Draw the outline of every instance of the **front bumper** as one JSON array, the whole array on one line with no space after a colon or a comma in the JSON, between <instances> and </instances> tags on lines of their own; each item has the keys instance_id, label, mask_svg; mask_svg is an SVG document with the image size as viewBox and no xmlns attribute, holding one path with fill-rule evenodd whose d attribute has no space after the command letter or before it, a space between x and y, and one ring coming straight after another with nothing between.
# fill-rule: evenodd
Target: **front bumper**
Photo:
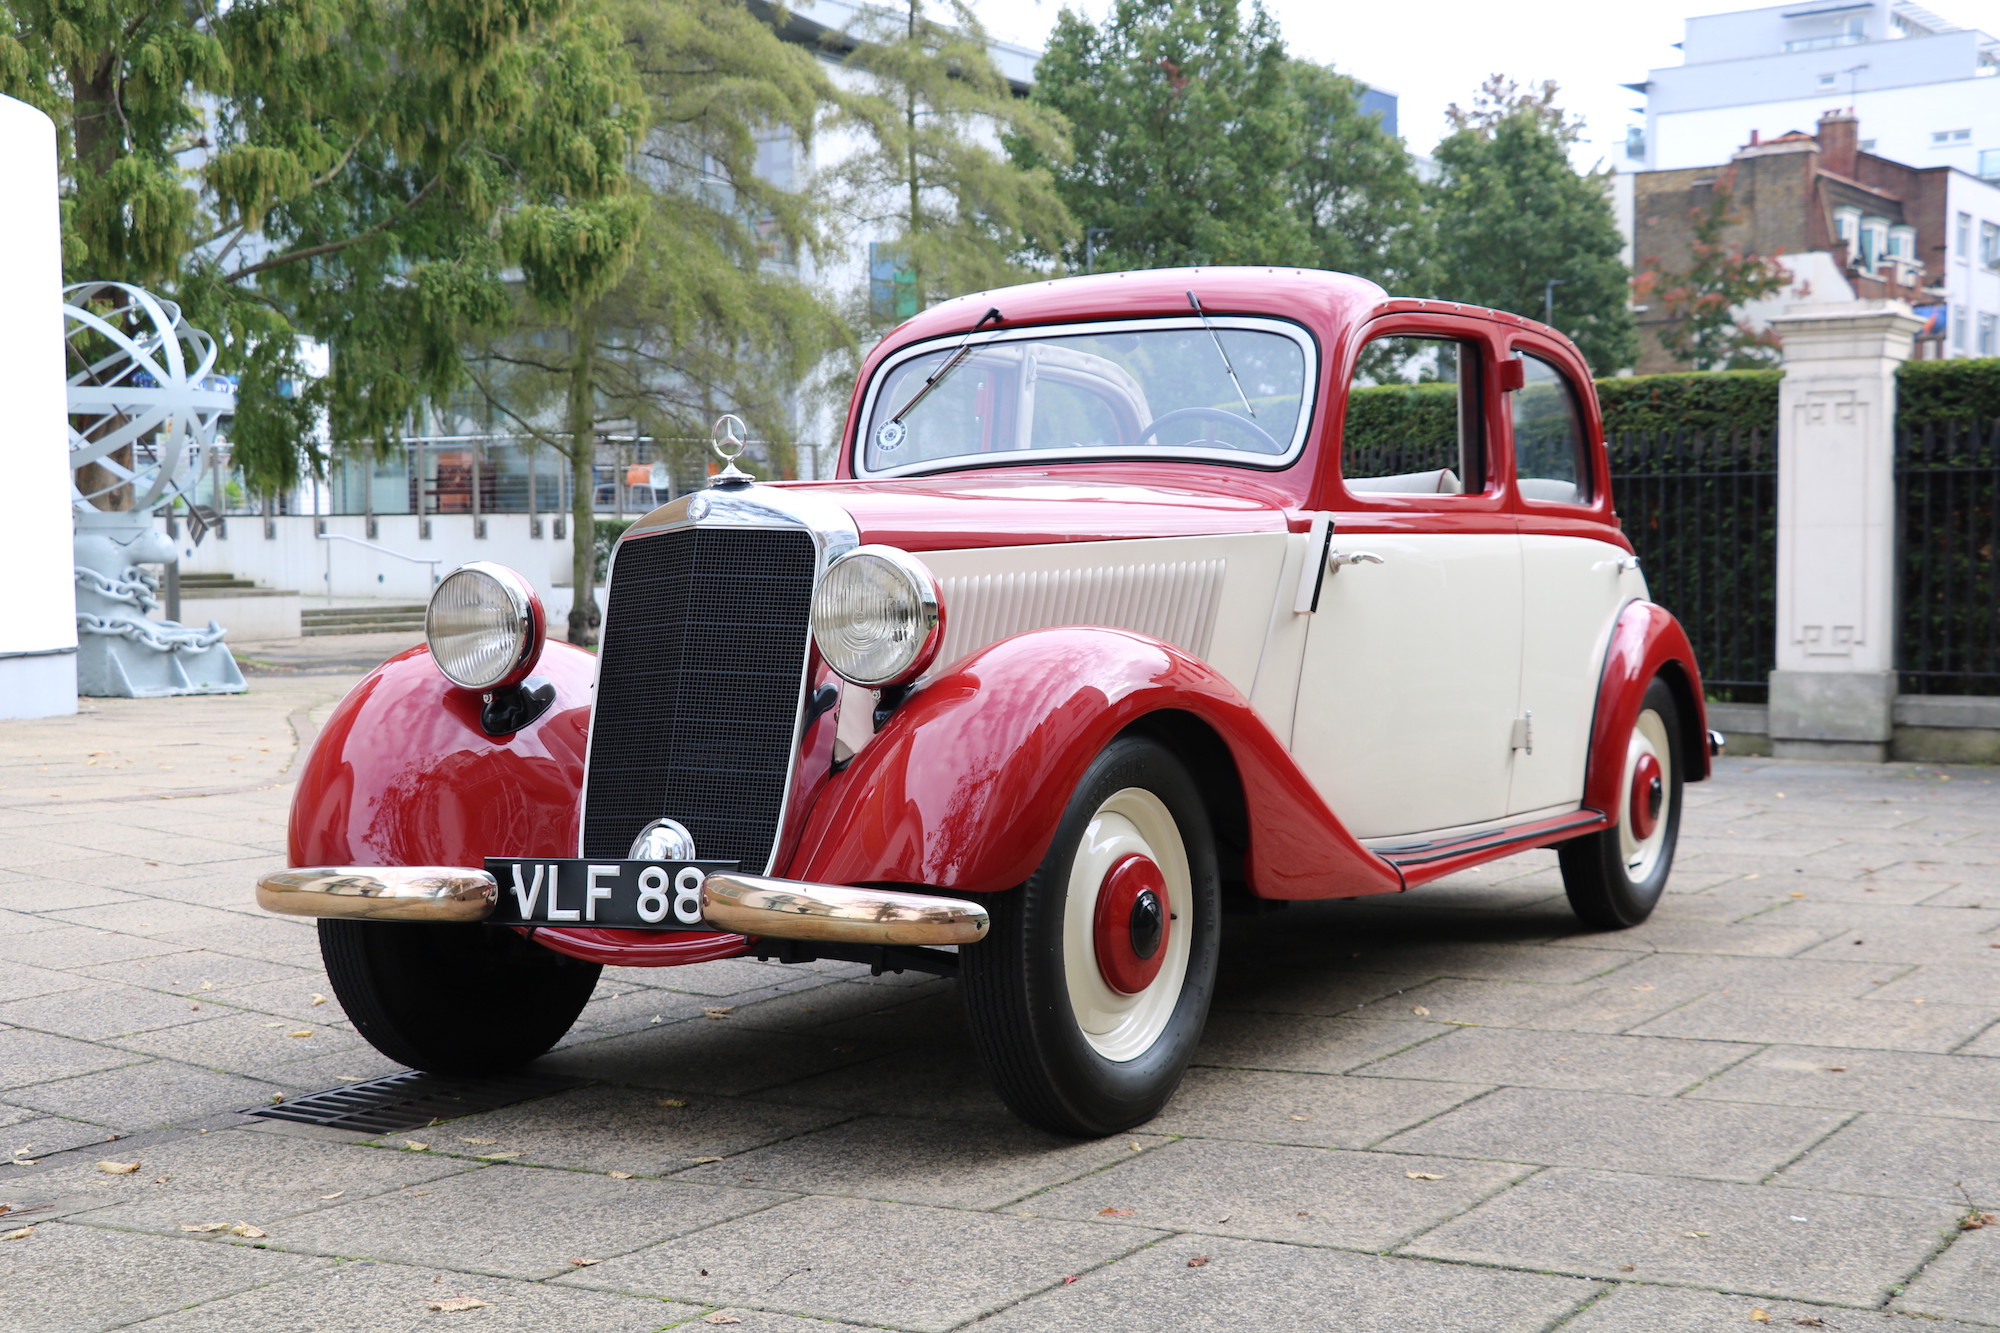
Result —
<instances>
[{"instance_id":1,"label":"front bumper","mask_svg":"<svg viewBox=\"0 0 2000 1333\"><path fill-rule=\"evenodd\" d=\"M986 935L990 921L985 908L974 902L944 897L729 874L711 874L702 888L703 920L714 929L762 938L883 945L943 946L975 943ZM499 896L497 880L481 868L429 867L299 867L263 876L257 887L257 901L265 910L286 915L389 921L479 923L491 916Z\"/></svg>"}]
</instances>

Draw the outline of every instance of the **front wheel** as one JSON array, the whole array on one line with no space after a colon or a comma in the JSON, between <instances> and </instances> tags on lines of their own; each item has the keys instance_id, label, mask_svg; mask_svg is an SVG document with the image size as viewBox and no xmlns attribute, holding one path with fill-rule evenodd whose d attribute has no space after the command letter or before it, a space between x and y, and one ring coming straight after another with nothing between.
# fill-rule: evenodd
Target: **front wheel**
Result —
<instances>
[{"instance_id":1,"label":"front wheel","mask_svg":"<svg viewBox=\"0 0 2000 1333\"><path fill-rule=\"evenodd\" d=\"M1564 888L1576 915L1589 925L1603 929L1621 929L1640 924L1651 914L1665 887L1673 861L1682 806L1681 727L1673 691L1666 681L1656 677L1648 686L1626 745L1614 826L1558 846Z\"/></svg>"},{"instance_id":2,"label":"front wheel","mask_svg":"<svg viewBox=\"0 0 2000 1333\"><path fill-rule=\"evenodd\" d=\"M989 901L992 924L986 940L962 951L962 989L975 1048L1003 1100L1024 1120L1055 1132L1091 1138L1119 1132L1152 1118L1171 1097L1191 1059L1205 1023L1218 961L1220 891L1210 824L1197 789L1172 751L1147 737L1121 737L1095 758L1072 796L1043 862L1025 884Z\"/></svg>"},{"instance_id":3,"label":"front wheel","mask_svg":"<svg viewBox=\"0 0 2000 1333\"><path fill-rule=\"evenodd\" d=\"M323 959L334 991L360 1035L385 1057L412 1068L442 1074L477 1076L505 1072L546 1052L567 1032L593 992L602 967L562 956L527 941L506 927L323 919L318 924Z\"/></svg>"}]
</instances>

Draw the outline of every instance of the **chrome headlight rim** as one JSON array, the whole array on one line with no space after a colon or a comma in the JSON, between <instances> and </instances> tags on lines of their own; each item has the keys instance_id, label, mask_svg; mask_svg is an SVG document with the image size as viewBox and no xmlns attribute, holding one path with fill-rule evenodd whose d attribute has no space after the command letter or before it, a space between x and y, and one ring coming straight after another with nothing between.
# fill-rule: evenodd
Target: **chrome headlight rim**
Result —
<instances>
[{"instance_id":1,"label":"chrome headlight rim","mask_svg":"<svg viewBox=\"0 0 2000 1333\"><path fill-rule=\"evenodd\" d=\"M812 639L821 658L840 678L863 688L882 689L908 684L922 675L934 663L944 639L945 615L940 583L933 572L917 557L892 546L870 544L854 547L829 562L814 591L812 614ZM915 608L916 647L904 660L887 672L867 673L852 669L852 662L843 663L838 648L831 652L822 634L821 599L838 569L858 561L878 561L890 568L910 595Z\"/></svg>"},{"instance_id":2,"label":"chrome headlight rim","mask_svg":"<svg viewBox=\"0 0 2000 1333\"><path fill-rule=\"evenodd\" d=\"M516 685L526 679L539 659L546 640L546 616L541 601L529 582L510 567L491 561L471 561L456 568L437 583L425 608L425 644L437 668L452 685L482 694ZM485 578L500 589L515 623L503 670L487 679L472 678L451 670L437 651L437 609L440 596L453 581L462 576Z\"/></svg>"}]
</instances>

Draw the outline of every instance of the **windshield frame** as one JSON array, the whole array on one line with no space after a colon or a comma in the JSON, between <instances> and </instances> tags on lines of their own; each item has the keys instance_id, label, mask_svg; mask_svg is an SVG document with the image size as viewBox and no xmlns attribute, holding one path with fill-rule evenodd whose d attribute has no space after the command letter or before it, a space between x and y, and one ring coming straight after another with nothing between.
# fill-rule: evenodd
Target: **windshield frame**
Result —
<instances>
[{"instance_id":1,"label":"windshield frame","mask_svg":"<svg viewBox=\"0 0 2000 1333\"><path fill-rule=\"evenodd\" d=\"M1238 330L1271 333L1291 339L1301 350L1304 371L1297 425L1284 453L1275 455L1236 450L1153 444L1096 448L1043 448L919 461L883 468L869 468L866 458L867 427L876 413L877 400L893 371L913 358L951 350L968 339L964 329L915 342L899 349L875 366L851 426L848 459L855 479L876 479L1007 466L1046 466L1053 462L1207 462L1266 471L1282 471L1299 461L1315 423L1321 375L1321 360L1317 337L1303 324L1278 316L1209 313L1207 323L1218 331ZM1189 330L1200 334L1204 321L1192 316L1145 317L1072 323L1038 323L973 335L969 344L974 356L986 346L1013 341L1037 341L1128 332Z\"/></svg>"}]
</instances>

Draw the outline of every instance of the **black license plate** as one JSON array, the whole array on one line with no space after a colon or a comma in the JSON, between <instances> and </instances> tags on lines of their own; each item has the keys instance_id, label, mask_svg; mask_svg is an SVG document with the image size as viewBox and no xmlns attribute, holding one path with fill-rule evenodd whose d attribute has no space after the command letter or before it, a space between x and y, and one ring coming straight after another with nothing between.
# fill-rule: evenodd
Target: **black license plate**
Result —
<instances>
[{"instance_id":1,"label":"black license plate","mask_svg":"<svg viewBox=\"0 0 2000 1333\"><path fill-rule=\"evenodd\" d=\"M483 867L498 881L499 898L489 924L547 926L591 926L660 931L711 931L701 917L701 888L708 874L736 870L737 861L663 861L487 858Z\"/></svg>"}]
</instances>

